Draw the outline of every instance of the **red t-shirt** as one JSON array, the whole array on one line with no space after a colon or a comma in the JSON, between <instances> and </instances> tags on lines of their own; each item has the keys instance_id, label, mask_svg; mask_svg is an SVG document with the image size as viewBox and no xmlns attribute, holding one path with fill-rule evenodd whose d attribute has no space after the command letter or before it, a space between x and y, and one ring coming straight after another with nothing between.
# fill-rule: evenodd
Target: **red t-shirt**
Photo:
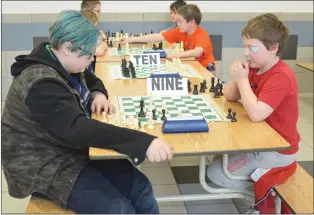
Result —
<instances>
[{"instance_id":1,"label":"red t-shirt","mask_svg":"<svg viewBox=\"0 0 314 215\"><path fill-rule=\"evenodd\" d=\"M203 48L203 54L199 57L196 60L202 64L205 68L211 63L215 63L215 57L214 59L212 44L210 38L208 34L204 29L199 26L198 26L196 30L194 31L192 35L188 36L189 35L185 32L180 32L180 31L179 27L177 27L168 31L163 32L162 34L166 41L170 43L179 42L183 42L184 44L184 51L196 49L195 48L195 47L199 47Z\"/></svg>"},{"instance_id":2,"label":"red t-shirt","mask_svg":"<svg viewBox=\"0 0 314 215\"><path fill-rule=\"evenodd\" d=\"M273 67L266 72L260 75L256 75L257 69L250 68L249 75L249 81L253 91L259 100L260 101L265 103L274 109L273 113L268 117L265 121L287 141L291 146L290 150L278 151L283 154L295 154L298 150L298 144L300 140L300 136L297 129L298 113L298 88L296 78L294 73L290 67L286 63L281 60L279 60Z\"/></svg>"}]
</instances>

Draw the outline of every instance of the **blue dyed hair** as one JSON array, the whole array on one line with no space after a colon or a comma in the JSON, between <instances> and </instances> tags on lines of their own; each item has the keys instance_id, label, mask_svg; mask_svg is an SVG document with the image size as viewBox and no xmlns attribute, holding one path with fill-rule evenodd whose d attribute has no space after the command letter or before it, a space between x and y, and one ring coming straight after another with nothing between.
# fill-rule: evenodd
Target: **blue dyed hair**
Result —
<instances>
[{"instance_id":1,"label":"blue dyed hair","mask_svg":"<svg viewBox=\"0 0 314 215\"><path fill-rule=\"evenodd\" d=\"M79 56L87 55L95 53L98 39L99 35L99 31L86 17L82 16L79 11L71 10L67 10L59 13L56 22L52 24L49 28L50 42L53 48L58 49L63 43L68 42L72 43L72 47L71 51L75 53L78 49L80 52Z\"/></svg>"}]
</instances>

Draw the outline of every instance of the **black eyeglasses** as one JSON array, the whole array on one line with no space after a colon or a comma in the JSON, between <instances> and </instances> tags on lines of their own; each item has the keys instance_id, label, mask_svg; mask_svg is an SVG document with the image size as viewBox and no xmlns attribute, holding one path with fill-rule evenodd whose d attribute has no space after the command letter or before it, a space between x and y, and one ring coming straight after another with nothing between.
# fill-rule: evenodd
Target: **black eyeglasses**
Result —
<instances>
[{"instance_id":1,"label":"black eyeglasses","mask_svg":"<svg viewBox=\"0 0 314 215\"><path fill-rule=\"evenodd\" d=\"M89 60L93 55L93 54L79 47L78 49L89 55L89 59L88 57Z\"/></svg>"}]
</instances>

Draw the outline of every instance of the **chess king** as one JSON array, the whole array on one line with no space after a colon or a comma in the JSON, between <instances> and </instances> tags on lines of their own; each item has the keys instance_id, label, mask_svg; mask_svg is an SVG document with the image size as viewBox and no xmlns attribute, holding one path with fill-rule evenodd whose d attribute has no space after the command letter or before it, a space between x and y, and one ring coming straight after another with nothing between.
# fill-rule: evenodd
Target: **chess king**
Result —
<instances>
[{"instance_id":1,"label":"chess king","mask_svg":"<svg viewBox=\"0 0 314 215\"><path fill-rule=\"evenodd\" d=\"M135 130L119 127L91 119L91 111L98 115L103 111L110 113L114 113L114 107L108 100L109 94L100 79L86 69L93 59L99 36L99 30L78 11L70 10L61 12L49 29L50 43L41 43L28 55L17 56L11 68L11 73L14 79L7 95L1 123L2 143L2 167L7 181L11 196L17 198L25 198L31 195L43 197L55 203L76 213L92 214L96 213L105 214L134 213L155 214L159 213L157 202L154 196L151 184L145 175L133 166L142 163L146 157L152 162L158 162L172 158L172 147L154 136ZM115 150L130 157L132 161L124 160L106 160L90 161L88 151L89 147Z\"/></svg>"}]
</instances>

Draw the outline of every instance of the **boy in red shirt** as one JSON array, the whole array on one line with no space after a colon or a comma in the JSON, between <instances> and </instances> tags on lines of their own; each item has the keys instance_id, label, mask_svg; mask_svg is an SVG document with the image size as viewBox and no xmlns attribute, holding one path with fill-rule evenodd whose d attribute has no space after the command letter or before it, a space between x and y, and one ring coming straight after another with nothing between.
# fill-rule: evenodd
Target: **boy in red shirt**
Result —
<instances>
[{"instance_id":1,"label":"boy in red shirt","mask_svg":"<svg viewBox=\"0 0 314 215\"><path fill-rule=\"evenodd\" d=\"M213 53L212 46L210 38L208 34L204 29L199 26L202 16L200 9L196 5L191 4L183 6L179 9L177 17L178 21L177 23L178 27L168 31L161 33L146 35L139 37L135 37L123 38L119 43L123 44L135 42L151 42L162 41L166 40L170 43L183 42L184 46L184 52L179 52L171 53L167 55L168 59L188 57L195 57L203 66L209 70L215 75L215 61Z\"/></svg>"},{"instance_id":2,"label":"boy in red shirt","mask_svg":"<svg viewBox=\"0 0 314 215\"><path fill-rule=\"evenodd\" d=\"M243 42L245 47L245 55L248 63L240 61L235 61L230 67L230 71L231 81L224 86L224 95L226 100L233 101L241 100L243 105L247 112L250 119L254 122L259 122L264 120L286 140L292 146L288 150L273 152L245 153L229 156L228 171L234 175L251 176L253 172L258 173L257 169L261 169L268 170L273 168L284 167L289 165L296 161L299 141L300 137L297 130L298 110L298 89L295 75L291 68L278 57L282 54L289 36L289 31L279 19L273 14L264 14L251 19L242 31ZM222 170L222 160L216 160L208 169L207 174L209 179L216 184L233 189L243 189L253 184L249 181L233 180L225 176Z\"/></svg>"}]
</instances>

